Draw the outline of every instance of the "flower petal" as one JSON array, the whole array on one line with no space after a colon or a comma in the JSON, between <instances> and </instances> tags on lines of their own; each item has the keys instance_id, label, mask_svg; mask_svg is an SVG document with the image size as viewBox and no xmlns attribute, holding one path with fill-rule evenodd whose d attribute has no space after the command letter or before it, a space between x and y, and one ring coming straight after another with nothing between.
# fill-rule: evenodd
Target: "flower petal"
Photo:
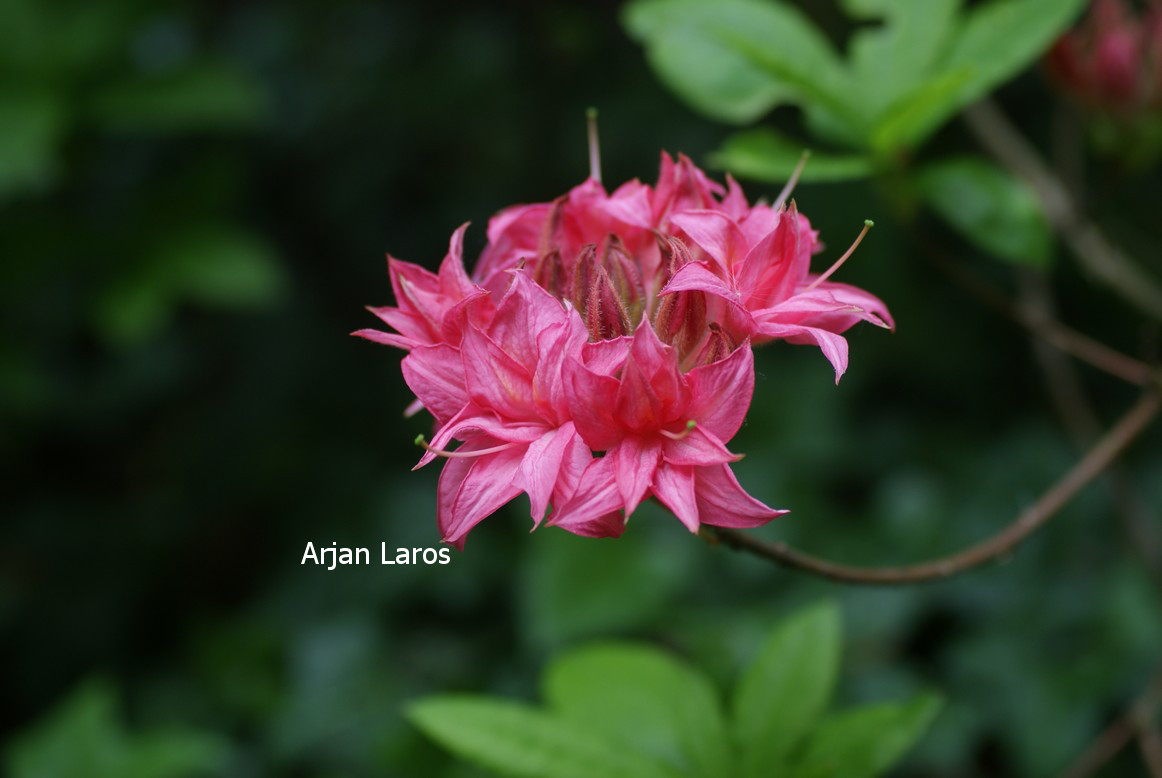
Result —
<instances>
[{"instance_id":1,"label":"flower petal","mask_svg":"<svg viewBox=\"0 0 1162 778\"><path fill-rule=\"evenodd\" d=\"M670 464L662 464L657 470L654 481L653 494L692 532L697 532L699 525L699 510L696 497L695 476L695 468Z\"/></svg>"},{"instance_id":2,"label":"flower petal","mask_svg":"<svg viewBox=\"0 0 1162 778\"><path fill-rule=\"evenodd\" d=\"M752 399L754 387L754 359L750 344L744 343L727 357L716 362L693 369L685 376L691 391L690 414L697 424L723 441L729 441L741 427Z\"/></svg>"},{"instance_id":3,"label":"flower petal","mask_svg":"<svg viewBox=\"0 0 1162 778\"><path fill-rule=\"evenodd\" d=\"M559 508L555 508L547 521L548 525L559 526L572 532L577 532L578 528L602 521L606 516L622 507L623 500L617 485L613 458L608 456L593 459L583 473L576 489L568 501Z\"/></svg>"},{"instance_id":4,"label":"flower petal","mask_svg":"<svg viewBox=\"0 0 1162 778\"><path fill-rule=\"evenodd\" d=\"M648 490L661 457L662 447L658 439L630 436L625 438L615 447L607 452L605 458L613 460L615 477L627 518L636 509Z\"/></svg>"},{"instance_id":5,"label":"flower petal","mask_svg":"<svg viewBox=\"0 0 1162 778\"><path fill-rule=\"evenodd\" d=\"M745 240L737 224L723 212L712 210L691 210L674 214L670 218L671 224L681 230L700 248L715 261L722 272L729 273L734 263L742 260L746 249Z\"/></svg>"},{"instance_id":6,"label":"flower petal","mask_svg":"<svg viewBox=\"0 0 1162 778\"><path fill-rule=\"evenodd\" d=\"M594 373L576 359L571 357L566 363L564 369L566 391L569 409L577 430L589 448L595 451L604 451L616 444L624 434L623 429L612 419L620 384L612 377Z\"/></svg>"},{"instance_id":7,"label":"flower petal","mask_svg":"<svg viewBox=\"0 0 1162 778\"><path fill-rule=\"evenodd\" d=\"M760 323L759 334L766 338L783 339L796 344L813 344L818 345L835 370L837 384L847 368L848 360L848 344L844 337L823 329L797 325L770 323Z\"/></svg>"},{"instance_id":8,"label":"flower petal","mask_svg":"<svg viewBox=\"0 0 1162 778\"><path fill-rule=\"evenodd\" d=\"M444 344L414 348L400 364L405 382L420 401L432 414L440 425L444 425L468 403L469 396L465 384L465 374L459 349Z\"/></svg>"},{"instance_id":9,"label":"flower petal","mask_svg":"<svg viewBox=\"0 0 1162 778\"><path fill-rule=\"evenodd\" d=\"M544 516L559 475L563 457L567 448L576 436L574 425L569 422L561 427L549 431L529 444L521 463L521 485L530 498L532 518L536 524L540 523Z\"/></svg>"},{"instance_id":10,"label":"flower petal","mask_svg":"<svg viewBox=\"0 0 1162 778\"><path fill-rule=\"evenodd\" d=\"M470 326L465 331L461 347L466 384L469 395L478 405L493 411L504 417L516 419L528 419L537 418L533 398L532 377L530 371L506 352L500 345L474 327Z\"/></svg>"},{"instance_id":11,"label":"flower petal","mask_svg":"<svg viewBox=\"0 0 1162 778\"><path fill-rule=\"evenodd\" d=\"M695 472L695 491L699 517L702 523L711 525L736 528L747 528L760 526L789 511L770 508L744 491L728 465L721 465L713 467L697 468Z\"/></svg>"},{"instance_id":12,"label":"flower petal","mask_svg":"<svg viewBox=\"0 0 1162 778\"><path fill-rule=\"evenodd\" d=\"M673 465L690 466L707 466L736 461L743 458L729 451L723 443L715 436L701 427L696 426L688 431L677 440L667 439L663 447L663 456L665 461Z\"/></svg>"},{"instance_id":13,"label":"flower petal","mask_svg":"<svg viewBox=\"0 0 1162 778\"><path fill-rule=\"evenodd\" d=\"M438 525L445 541L462 549L465 536L478 523L522 492L517 482L520 464L524 451L520 446L475 458L449 460L441 474L437 514ZM495 446L497 441L482 437L466 444L472 451ZM449 475L445 484L445 473Z\"/></svg>"}]
</instances>

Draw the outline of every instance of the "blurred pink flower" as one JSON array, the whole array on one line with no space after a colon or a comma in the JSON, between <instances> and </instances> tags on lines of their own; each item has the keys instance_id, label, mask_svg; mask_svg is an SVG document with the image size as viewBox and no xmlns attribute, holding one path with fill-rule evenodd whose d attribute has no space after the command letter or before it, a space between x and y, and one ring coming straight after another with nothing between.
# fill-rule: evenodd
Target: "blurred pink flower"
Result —
<instances>
[{"instance_id":1,"label":"blurred pink flower","mask_svg":"<svg viewBox=\"0 0 1162 778\"><path fill-rule=\"evenodd\" d=\"M1162 109L1162 3L1155 1L1140 15L1124 0L1094 0L1085 19L1078 27L1062 36L1047 55L1046 64L1051 75L1065 89L1085 105L1125 118Z\"/></svg>"}]
</instances>

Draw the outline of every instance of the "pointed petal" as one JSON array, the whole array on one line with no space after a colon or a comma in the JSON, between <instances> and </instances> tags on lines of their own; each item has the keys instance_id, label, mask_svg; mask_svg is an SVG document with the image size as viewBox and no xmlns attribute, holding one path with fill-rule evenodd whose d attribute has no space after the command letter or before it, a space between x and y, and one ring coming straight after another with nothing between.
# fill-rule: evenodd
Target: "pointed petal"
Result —
<instances>
[{"instance_id":1,"label":"pointed petal","mask_svg":"<svg viewBox=\"0 0 1162 778\"><path fill-rule=\"evenodd\" d=\"M595 451L604 451L616 444L624 434L623 430L614 420L613 415L620 384L615 378L594 373L572 357L566 363L564 368L566 391L569 409L578 432L589 448Z\"/></svg>"},{"instance_id":2,"label":"pointed petal","mask_svg":"<svg viewBox=\"0 0 1162 778\"><path fill-rule=\"evenodd\" d=\"M439 502L438 521L444 540L462 548L464 536L478 523L522 492L516 482L523 453L521 446L503 451L467 460L470 464L446 508L444 499ZM495 444L485 437L473 443L480 449Z\"/></svg>"},{"instance_id":3,"label":"pointed petal","mask_svg":"<svg viewBox=\"0 0 1162 778\"><path fill-rule=\"evenodd\" d=\"M497 343L474 327L469 326L465 331L461 346L466 385L470 396L474 402L507 418L522 419L536 418L533 396L532 377L529 370L504 351Z\"/></svg>"},{"instance_id":4,"label":"pointed petal","mask_svg":"<svg viewBox=\"0 0 1162 778\"><path fill-rule=\"evenodd\" d=\"M410 350L420 344L415 340L403 336L372 329L361 329L351 333L352 336L359 337L377 343L391 346L405 350Z\"/></svg>"},{"instance_id":5,"label":"pointed petal","mask_svg":"<svg viewBox=\"0 0 1162 778\"><path fill-rule=\"evenodd\" d=\"M624 504L617 485L612 457L607 456L593 459L585 470L573 495L563 506L554 510L547 521L549 525L561 527L575 532L577 528L588 525L619 509Z\"/></svg>"},{"instance_id":6,"label":"pointed petal","mask_svg":"<svg viewBox=\"0 0 1162 778\"><path fill-rule=\"evenodd\" d=\"M459 350L447 345L441 345L416 347L400 364L405 382L420 401L432 414L440 425L444 425L468 403L469 396L465 386L465 374Z\"/></svg>"},{"instance_id":7,"label":"pointed petal","mask_svg":"<svg viewBox=\"0 0 1162 778\"><path fill-rule=\"evenodd\" d=\"M662 453L662 447L656 439L647 439L631 436L625 438L619 445L607 452L606 457L613 460L614 469L617 485L627 518L636 509L650 487Z\"/></svg>"},{"instance_id":8,"label":"pointed petal","mask_svg":"<svg viewBox=\"0 0 1162 778\"><path fill-rule=\"evenodd\" d=\"M754 362L753 353L749 344L745 343L727 357L716 362L695 368L686 377L691 391L690 414L700 427L713 434L721 441L729 441L738 431L744 420L752 399L754 387Z\"/></svg>"},{"instance_id":9,"label":"pointed petal","mask_svg":"<svg viewBox=\"0 0 1162 778\"><path fill-rule=\"evenodd\" d=\"M672 225L682 231L700 248L715 261L722 271L728 273L736 261L741 261L745 253L745 240L737 224L722 212L711 210L693 210L672 215L670 219Z\"/></svg>"},{"instance_id":10,"label":"pointed petal","mask_svg":"<svg viewBox=\"0 0 1162 778\"><path fill-rule=\"evenodd\" d=\"M521 463L521 486L529 496L531 504L531 516L538 525L544 516L557 481L563 457L567 448L576 436L574 425L570 422L559 428L547 432L539 438L530 443Z\"/></svg>"},{"instance_id":11,"label":"pointed petal","mask_svg":"<svg viewBox=\"0 0 1162 778\"><path fill-rule=\"evenodd\" d=\"M651 188L635 180L625 183L612 193L609 199L601 202L599 206L604 213L616 221L630 226L648 230L654 226L650 198Z\"/></svg>"},{"instance_id":12,"label":"pointed petal","mask_svg":"<svg viewBox=\"0 0 1162 778\"><path fill-rule=\"evenodd\" d=\"M654 481L653 493L683 524L691 532L697 533L699 525L699 510L697 502L695 484L695 468L669 464L664 464L658 468Z\"/></svg>"},{"instance_id":13,"label":"pointed petal","mask_svg":"<svg viewBox=\"0 0 1162 778\"><path fill-rule=\"evenodd\" d=\"M843 336L822 329L798 325L770 323L760 323L759 332L764 338L783 339L796 344L813 344L818 345L835 370L837 384L847 368L848 360L848 344Z\"/></svg>"},{"instance_id":14,"label":"pointed petal","mask_svg":"<svg viewBox=\"0 0 1162 778\"><path fill-rule=\"evenodd\" d=\"M736 304L741 304L739 291L727 281L713 271L707 263L695 261L688 263L677 270L659 294L663 295L683 291L701 291L724 299Z\"/></svg>"},{"instance_id":15,"label":"pointed petal","mask_svg":"<svg viewBox=\"0 0 1162 778\"><path fill-rule=\"evenodd\" d=\"M699 515L702 523L718 526L738 528L747 528L760 526L789 511L770 508L744 491L728 465L695 469L695 490Z\"/></svg>"},{"instance_id":16,"label":"pointed petal","mask_svg":"<svg viewBox=\"0 0 1162 778\"><path fill-rule=\"evenodd\" d=\"M696 427L686 432L679 440L666 439L663 448L663 456L665 461L674 465L689 466L707 466L736 461L743 458L729 451L718 438L701 427Z\"/></svg>"},{"instance_id":17,"label":"pointed petal","mask_svg":"<svg viewBox=\"0 0 1162 778\"><path fill-rule=\"evenodd\" d=\"M633 339L627 336L608 340L595 341L584 345L582 351L582 361L589 370L600 375L611 376L622 369L629 352L630 345Z\"/></svg>"}]
</instances>

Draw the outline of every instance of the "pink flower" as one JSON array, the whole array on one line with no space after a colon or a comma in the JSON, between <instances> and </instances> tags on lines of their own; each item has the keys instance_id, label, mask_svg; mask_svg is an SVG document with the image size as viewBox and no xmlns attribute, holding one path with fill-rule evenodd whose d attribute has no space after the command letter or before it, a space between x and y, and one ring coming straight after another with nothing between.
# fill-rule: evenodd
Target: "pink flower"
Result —
<instances>
[{"instance_id":1,"label":"pink flower","mask_svg":"<svg viewBox=\"0 0 1162 778\"><path fill-rule=\"evenodd\" d=\"M554 515L550 523L570 529L622 508L627 519L646 496L655 496L679 518L694 533L701 523L734 527L755 527L787 511L773 510L743 492L728 465L739 458L723 445L739 430L750 403L754 382L753 359L749 344L743 344L728 357L681 374L675 349L662 343L648 322L641 322L627 346L612 340L585 346L581 359L571 358L566 368L569 404L578 433L590 448L606 452L589 463L570 499Z\"/></svg>"},{"instance_id":2,"label":"pink flower","mask_svg":"<svg viewBox=\"0 0 1162 778\"><path fill-rule=\"evenodd\" d=\"M544 523L587 536L617 536L643 499L656 497L692 532L702 524L752 528L786 512L768 507L743 491L729 465L739 458L725 447L744 421L755 383L751 344L777 339L818 344L841 375L847 364L846 342L839 334L861 320L888 327L892 321L882 302L862 290L828 280L838 265L819 276L808 271L817 236L794 206L749 204L734 180L723 189L682 155L675 161L663 153L659 181L653 186L632 180L610 193L593 177L555 201L507 208L489 221L487 245L470 279L462 263L463 226L455 232L438 274L389 258L397 306L371 310L394 331L360 330L357 335L409 351L401 365L405 381L435 420L434 436L417 468L444 457L437 494L437 522L444 541L461 547L471 528L520 494L528 495L534 527Z\"/></svg>"},{"instance_id":3,"label":"pink flower","mask_svg":"<svg viewBox=\"0 0 1162 778\"><path fill-rule=\"evenodd\" d=\"M1084 22L1058 40L1046 57L1046 65L1053 78L1081 102L1094 108L1125 118L1162 109L1162 4L1155 2L1140 16L1123 0L1094 0Z\"/></svg>"},{"instance_id":4,"label":"pink flower","mask_svg":"<svg viewBox=\"0 0 1162 778\"><path fill-rule=\"evenodd\" d=\"M464 330L459 349L445 344L416 347L401 363L406 382L442 425L417 468L439 455L447 458L438 486L437 520L443 539L461 548L468 530L522 492L529 495L534 526L540 523L551 499L557 505L571 497L580 475L593 456L577 435L566 401L561 367L569 356L579 354L587 335L578 317L519 272L513 271L510 286L485 329L470 323ZM577 533L602 536L620 534L622 525L614 516L596 516L571 528ZM445 449L454 439L464 443L453 452Z\"/></svg>"},{"instance_id":5,"label":"pink flower","mask_svg":"<svg viewBox=\"0 0 1162 778\"><path fill-rule=\"evenodd\" d=\"M468 224L464 224L453 233L448 250L437 275L415 264L388 257L389 277L399 307L372 307L368 309L398 334L369 329L359 330L352 334L380 343L408 350L422 345L441 343L457 343L469 314L477 321L485 321L490 315L490 301L485 290L472 282L465 271L462 261L462 242Z\"/></svg>"},{"instance_id":6,"label":"pink flower","mask_svg":"<svg viewBox=\"0 0 1162 778\"><path fill-rule=\"evenodd\" d=\"M810 257L817 245L816 234L792 203L791 207L775 211L760 206L745 212L740 222L723 210L690 211L673 216L673 223L707 258L700 261L690 261L677 268L661 295L681 292L700 291L725 301L737 310L734 316L723 315L723 325L734 339L751 338L756 344L775 339L818 345L834 367L837 384L848 364L847 342L840 334L862 320L888 329L895 326L885 305L878 298L856 287L827 280L848 255L821 276L809 272Z\"/></svg>"}]
</instances>

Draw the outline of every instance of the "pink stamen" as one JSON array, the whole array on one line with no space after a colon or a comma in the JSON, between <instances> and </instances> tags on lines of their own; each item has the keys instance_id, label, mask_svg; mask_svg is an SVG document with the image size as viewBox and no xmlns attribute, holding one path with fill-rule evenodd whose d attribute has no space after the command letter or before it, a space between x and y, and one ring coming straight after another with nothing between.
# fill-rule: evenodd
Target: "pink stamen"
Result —
<instances>
[{"instance_id":1,"label":"pink stamen","mask_svg":"<svg viewBox=\"0 0 1162 778\"><path fill-rule=\"evenodd\" d=\"M778 210L782 208L796 185L803 171L811 153L809 149L804 149L798 162L793 171L792 175L780 192L773 205L773 209Z\"/></svg>"},{"instance_id":2,"label":"pink stamen","mask_svg":"<svg viewBox=\"0 0 1162 778\"><path fill-rule=\"evenodd\" d=\"M810 291L826 280L839 269L854 252L874 224L873 220L865 220L863 228L853 243L849 248L830 268L817 278L807 287L807 291Z\"/></svg>"},{"instance_id":3,"label":"pink stamen","mask_svg":"<svg viewBox=\"0 0 1162 778\"><path fill-rule=\"evenodd\" d=\"M589 154L590 176L593 180L600 184L602 180L601 177L599 143L597 122L598 112L595 107L590 107L586 112L587 121Z\"/></svg>"},{"instance_id":4,"label":"pink stamen","mask_svg":"<svg viewBox=\"0 0 1162 778\"><path fill-rule=\"evenodd\" d=\"M664 436L672 440L679 441L687 437L690 433L697 425L694 420L689 420L684 431L680 433L675 433L665 430L660 430L660 433Z\"/></svg>"},{"instance_id":5,"label":"pink stamen","mask_svg":"<svg viewBox=\"0 0 1162 778\"><path fill-rule=\"evenodd\" d=\"M510 442L495 447L467 452L455 451L451 451L435 448L427 443L423 434L419 434L415 440L415 444L436 455L447 458L473 458L503 451L513 447L517 444Z\"/></svg>"}]
</instances>

